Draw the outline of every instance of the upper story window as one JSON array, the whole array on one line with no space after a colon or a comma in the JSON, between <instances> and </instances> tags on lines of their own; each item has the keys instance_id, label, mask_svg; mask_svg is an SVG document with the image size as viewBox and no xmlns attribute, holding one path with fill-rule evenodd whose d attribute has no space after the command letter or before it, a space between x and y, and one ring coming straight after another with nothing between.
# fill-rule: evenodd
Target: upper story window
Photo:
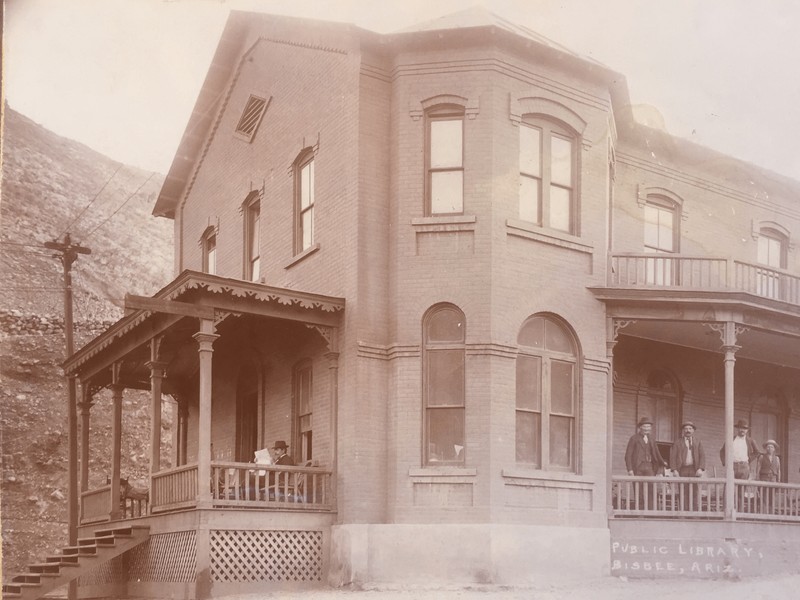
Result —
<instances>
[{"instance_id":1,"label":"upper story window","mask_svg":"<svg viewBox=\"0 0 800 600\"><path fill-rule=\"evenodd\" d=\"M678 215L679 208L675 202L665 197L659 196L648 196L644 205L644 252L664 254L677 252L679 244ZM646 263L646 273L647 283L653 285L671 285L677 281L677 263L669 258L647 258Z\"/></svg>"},{"instance_id":2,"label":"upper story window","mask_svg":"<svg viewBox=\"0 0 800 600\"><path fill-rule=\"evenodd\" d=\"M216 274L217 270L216 264L217 244L217 238L216 229L213 227L209 227L204 234L201 241L203 258L203 272L211 274Z\"/></svg>"},{"instance_id":3,"label":"upper story window","mask_svg":"<svg viewBox=\"0 0 800 600\"><path fill-rule=\"evenodd\" d=\"M464 464L465 444L465 318L463 312L453 305L438 305L429 310L423 320L423 403L424 407L423 464Z\"/></svg>"},{"instance_id":4,"label":"upper story window","mask_svg":"<svg viewBox=\"0 0 800 600\"><path fill-rule=\"evenodd\" d=\"M310 149L302 152L296 161L294 169L295 177L295 254L298 254L311 247L314 243L314 218L315 196L314 169L314 153Z\"/></svg>"},{"instance_id":5,"label":"upper story window","mask_svg":"<svg viewBox=\"0 0 800 600\"><path fill-rule=\"evenodd\" d=\"M298 465L313 459L312 401L312 365L310 360L303 360L293 368L293 397L295 446L299 454L294 457Z\"/></svg>"},{"instance_id":6,"label":"upper story window","mask_svg":"<svg viewBox=\"0 0 800 600\"><path fill-rule=\"evenodd\" d=\"M265 98L253 95L250 95L235 130L237 134L248 141L252 140L262 119L269 101Z\"/></svg>"},{"instance_id":7,"label":"upper story window","mask_svg":"<svg viewBox=\"0 0 800 600\"><path fill-rule=\"evenodd\" d=\"M527 118L520 123L519 158L520 177L519 204L520 219L542 226L571 233L576 232L576 196L575 192L577 149L576 136L567 129L547 120Z\"/></svg>"},{"instance_id":8,"label":"upper story window","mask_svg":"<svg viewBox=\"0 0 800 600\"><path fill-rule=\"evenodd\" d=\"M258 281L260 277L260 199L257 194L256 197L244 206L245 226L245 271L244 275L246 280L253 281Z\"/></svg>"},{"instance_id":9,"label":"upper story window","mask_svg":"<svg viewBox=\"0 0 800 600\"><path fill-rule=\"evenodd\" d=\"M518 334L519 353L516 360L516 461L547 470L577 471L577 439L578 393L577 374L578 354L573 336L565 326L555 319L547 316L534 316L527 320Z\"/></svg>"},{"instance_id":10,"label":"upper story window","mask_svg":"<svg viewBox=\"0 0 800 600\"><path fill-rule=\"evenodd\" d=\"M759 231L758 240L758 264L771 268L769 269L757 269L756 274L757 294L766 297L780 299L781 295L781 274L771 269L785 269L787 264L787 237L777 230L765 227Z\"/></svg>"},{"instance_id":11,"label":"upper story window","mask_svg":"<svg viewBox=\"0 0 800 600\"><path fill-rule=\"evenodd\" d=\"M786 268L787 247L786 238L782 233L770 228L762 228L758 237L758 263L767 266L782 269Z\"/></svg>"},{"instance_id":12,"label":"upper story window","mask_svg":"<svg viewBox=\"0 0 800 600\"><path fill-rule=\"evenodd\" d=\"M427 150L426 154L427 170L426 193L426 213L430 215L463 214L463 180L464 174L463 161L464 147L463 143L464 113L463 107L453 106L435 107L426 113L427 129Z\"/></svg>"}]
</instances>

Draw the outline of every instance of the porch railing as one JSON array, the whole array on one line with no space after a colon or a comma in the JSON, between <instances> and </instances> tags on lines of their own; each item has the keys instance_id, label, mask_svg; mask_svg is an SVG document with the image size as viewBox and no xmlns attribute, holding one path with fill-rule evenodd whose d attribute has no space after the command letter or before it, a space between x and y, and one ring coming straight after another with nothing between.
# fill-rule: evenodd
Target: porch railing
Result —
<instances>
[{"instance_id":1,"label":"porch railing","mask_svg":"<svg viewBox=\"0 0 800 600\"><path fill-rule=\"evenodd\" d=\"M153 513L195 506L198 494L197 475L197 464L191 464L169 469L153 474L151 482L151 504L150 509Z\"/></svg>"},{"instance_id":2,"label":"porch railing","mask_svg":"<svg viewBox=\"0 0 800 600\"><path fill-rule=\"evenodd\" d=\"M612 476L612 516L617 517L702 517L712 519L723 519L725 510L724 501L725 478L649 477L621 476ZM763 482L751 480L735 480L735 518L743 520L800 521L800 485Z\"/></svg>"},{"instance_id":3,"label":"porch railing","mask_svg":"<svg viewBox=\"0 0 800 600\"><path fill-rule=\"evenodd\" d=\"M304 466L264 465L214 461L212 465L213 486L212 491L214 506L272 507L291 508L302 510L329 510L333 508L330 483L331 472L319 467Z\"/></svg>"},{"instance_id":4,"label":"porch railing","mask_svg":"<svg viewBox=\"0 0 800 600\"><path fill-rule=\"evenodd\" d=\"M80 512L80 523L83 524L107 521L110 519L110 511L111 485L109 484L96 489L86 491L81 493Z\"/></svg>"},{"instance_id":5,"label":"porch railing","mask_svg":"<svg viewBox=\"0 0 800 600\"><path fill-rule=\"evenodd\" d=\"M762 297L779 300L797 305L800 304L800 277L779 269L724 258L652 253L619 253L611 255L611 270L609 276L609 285L621 287L656 287L676 289L692 289L742 291Z\"/></svg>"}]
</instances>

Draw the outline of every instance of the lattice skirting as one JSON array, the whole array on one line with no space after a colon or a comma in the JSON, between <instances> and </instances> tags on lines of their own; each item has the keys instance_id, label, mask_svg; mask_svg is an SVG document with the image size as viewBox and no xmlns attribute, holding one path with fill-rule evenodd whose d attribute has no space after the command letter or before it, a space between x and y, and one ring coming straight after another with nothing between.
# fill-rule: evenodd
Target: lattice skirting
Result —
<instances>
[{"instance_id":1,"label":"lattice skirting","mask_svg":"<svg viewBox=\"0 0 800 600\"><path fill-rule=\"evenodd\" d=\"M132 549L129 554L129 562L128 581L159 582L194 582L196 578L196 535L194 530L151 535L148 541Z\"/></svg>"},{"instance_id":2,"label":"lattice skirting","mask_svg":"<svg viewBox=\"0 0 800 600\"><path fill-rule=\"evenodd\" d=\"M210 534L211 568L212 581L221 582L306 582L321 581L323 574L323 533L319 531L286 531L212 530Z\"/></svg>"},{"instance_id":3,"label":"lattice skirting","mask_svg":"<svg viewBox=\"0 0 800 600\"><path fill-rule=\"evenodd\" d=\"M121 555L101 564L84 575L78 577L78 586L85 587L112 584L122 584L126 582L128 573L126 555Z\"/></svg>"}]
</instances>

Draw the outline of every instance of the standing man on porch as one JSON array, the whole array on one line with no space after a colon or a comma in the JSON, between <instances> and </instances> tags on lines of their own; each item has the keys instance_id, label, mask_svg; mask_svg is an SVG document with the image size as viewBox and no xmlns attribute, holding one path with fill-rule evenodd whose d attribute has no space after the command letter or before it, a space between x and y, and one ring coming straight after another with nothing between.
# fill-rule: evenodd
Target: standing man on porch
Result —
<instances>
[{"instance_id":1,"label":"standing man on porch","mask_svg":"<svg viewBox=\"0 0 800 600\"><path fill-rule=\"evenodd\" d=\"M670 468L675 476L684 477L702 477L706 469L705 455L702 443L695 435L696 427L692 421L686 421L681 426L682 436L675 440L670 451ZM680 484L680 509L697 511L699 507L699 486L695 484ZM692 498L690 510L687 495Z\"/></svg>"},{"instance_id":2,"label":"standing man on porch","mask_svg":"<svg viewBox=\"0 0 800 600\"><path fill-rule=\"evenodd\" d=\"M662 457L659 451L652 434L652 420L646 417L642 417L637 424L637 432L630 438L626 449L625 460L628 475L637 476L655 476L664 466L668 466ZM655 486L651 482L641 486L642 493L647 499L647 508L651 510L654 506L655 494ZM639 501L639 508L642 508L642 497Z\"/></svg>"},{"instance_id":3,"label":"standing man on porch","mask_svg":"<svg viewBox=\"0 0 800 600\"><path fill-rule=\"evenodd\" d=\"M732 455L734 474L734 478L746 480L750 478L750 465L760 454L756 442L748 435L749 427L749 423L743 419L739 419L735 425L736 433L732 442ZM746 497L745 487L740 485L736 494L737 510L742 510L746 507L744 502ZM725 464L725 444L723 444L720 453L720 457L723 467Z\"/></svg>"}]
</instances>

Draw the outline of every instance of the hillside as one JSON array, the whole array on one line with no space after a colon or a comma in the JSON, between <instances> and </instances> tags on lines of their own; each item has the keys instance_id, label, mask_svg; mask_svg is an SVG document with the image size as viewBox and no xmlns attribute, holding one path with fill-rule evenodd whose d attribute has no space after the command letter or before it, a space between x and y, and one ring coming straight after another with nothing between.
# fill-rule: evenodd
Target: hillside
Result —
<instances>
[{"instance_id":1,"label":"hillside","mask_svg":"<svg viewBox=\"0 0 800 600\"><path fill-rule=\"evenodd\" d=\"M4 111L2 185L0 209L0 363L2 414L0 418L3 463L2 497L3 572L10 573L66 543L67 448L66 392L60 365L64 358L62 267L42 243L61 237L68 228L74 241L91 248L91 255L79 257L74 269L76 348L122 315L121 300L126 292L150 295L169 281L172 274L172 221L152 217L150 213L164 176L120 164L77 142L56 135L6 106ZM137 482L147 475L149 401L147 393L127 392L123 409L123 474ZM101 485L109 472L110 418L110 393L102 391L91 411L90 444L90 485ZM168 410L163 425L167 429L172 424Z\"/></svg>"}]
</instances>

